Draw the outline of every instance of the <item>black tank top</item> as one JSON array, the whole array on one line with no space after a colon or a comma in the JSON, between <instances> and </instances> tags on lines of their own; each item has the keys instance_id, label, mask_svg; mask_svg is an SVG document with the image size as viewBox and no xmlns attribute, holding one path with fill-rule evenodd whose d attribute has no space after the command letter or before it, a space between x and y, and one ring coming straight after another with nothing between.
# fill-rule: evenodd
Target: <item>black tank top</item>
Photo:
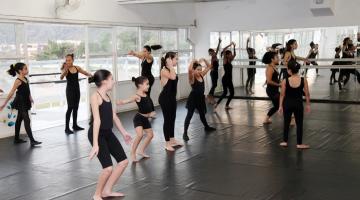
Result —
<instances>
[{"instance_id":1,"label":"black tank top","mask_svg":"<svg viewBox=\"0 0 360 200\"><path fill-rule=\"evenodd\" d=\"M141 76L150 77L148 76L153 76L151 71L152 67L154 61L153 61L150 63L147 62L146 58L144 59L143 60L141 64Z\"/></svg>"},{"instance_id":2,"label":"black tank top","mask_svg":"<svg viewBox=\"0 0 360 200\"><path fill-rule=\"evenodd\" d=\"M101 105L99 105L99 112L101 124L100 125L100 130L105 130L112 129L113 127L113 113L111 100L108 102L98 93L101 96L102 100L103 100ZM93 125L93 115L91 115L91 120L90 125ZM109 99L111 98L107 95Z\"/></svg>"},{"instance_id":3,"label":"black tank top","mask_svg":"<svg viewBox=\"0 0 360 200\"><path fill-rule=\"evenodd\" d=\"M216 57L216 59L212 59L212 71L218 71L219 65L219 61Z\"/></svg>"},{"instance_id":4,"label":"black tank top","mask_svg":"<svg viewBox=\"0 0 360 200\"><path fill-rule=\"evenodd\" d=\"M67 89L73 90L74 89L80 89L79 85L78 74L78 70L76 66L73 66L76 68L76 72L75 73L71 73L70 70L68 72L66 76L67 84Z\"/></svg>"},{"instance_id":5,"label":"black tank top","mask_svg":"<svg viewBox=\"0 0 360 200\"><path fill-rule=\"evenodd\" d=\"M279 87L277 86L272 85L267 83L267 90L273 93L278 93L279 91ZM276 83L280 83L279 79L279 75L278 71L274 68L273 69L274 71L272 75L272 79L271 80Z\"/></svg>"},{"instance_id":6,"label":"black tank top","mask_svg":"<svg viewBox=\"0 0 360 200\"><path fill-rule=\"evenodd\" d=\"M29 110L31 109L31 102L30 98L31 94L28 79L25 77L26 82L18 78L17 79L21 81L21 84L17 89L16 95L12 104L12 105L15 109L22 110L22 109Z\"/></svg>"},{"instance_id":7,"label":"black tank top","mask_svg":"<svg viewBox=\"0 0 360 200\"><path fill-rule=\"evenodd\" d=\"M316 53L312 50L308 58L311 59L317 58L316 57L317 53L318 55L317 51Z\"/></svg>"},{"instance_id":8,"label":"black tank top","mask_svg":"<svg viewBox=\"0 0 360 200\"><path fill-rule=\"evenodd\" d=\"M177 91L178 76L176 74L176 79L174 80L168 79L167 83L164 86L162 90L160 95L164 98L167 98L176 99Z\"/></svg>"},{"instance_id":9,"label":"black tank top","mask_svg":"<svg viewBox=\"0 0 360 200\"><path fill-rule=\"evenodd\" d=\"M196 77L193 84L191 85L192 89L191 93L195 93L193 94L201 96L204 95L205 89L204 80L202 76L201 75L202 81L202 82L197 80Z\"/></svg>"},{"instance_id":10,"label":"black tank top","mask_svg":"<svg viewBox=\"0 0 360 200\"><path fill-rule=\"evenodd\" d=\"M232 80L232 71L233 67L232 63L228 62L229 63L224 64L224 70L225 72L223 77L228 79L231 80Z\"/></svg>"},{"instance_id":11,"label":"black tank top","mask_svg":"<svg viewBox=\"0 0 360 200\"><path fill-rule=\"evenodd\" d=\"M153 110L153 106L152 108L153 104L151 99L148 95L144 97L143 97L139 95L137 95L141 98L140 102L136 102L136 103L138 107L138 112L142 114L147 114L152 112Z\"/></svg>"},{"instance_id":12,"label":"black tank top","mask_svg":"<svg viewBox=\"0 0 360 200\"><path fill-rule=\"evenodd\" d=\"M256 61L249 61L249 65L256 65ZM250 56L247 58L252 59L257 59L257 57L255 56Z\"/></svg>"},{"instance_id":13,"label":"black tank top","mask_svg":"<svg viewBox=\"0 0 360 200\"><path fill-rule=\"evenodd\" d=\"M297 100L302 100L303 95L304 83L304 79L305 78L301 77L301 82L299 87L295 88L291 87L289 83L289 79L287 77L286 80L286 84L285 97L286 99Z\"/></svg>"}]
</instances>

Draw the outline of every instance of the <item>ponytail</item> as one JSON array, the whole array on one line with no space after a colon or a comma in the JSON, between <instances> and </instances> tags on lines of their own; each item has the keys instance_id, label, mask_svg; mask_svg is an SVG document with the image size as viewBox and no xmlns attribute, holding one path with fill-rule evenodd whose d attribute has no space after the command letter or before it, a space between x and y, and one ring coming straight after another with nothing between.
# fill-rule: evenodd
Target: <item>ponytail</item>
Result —
<instances>
[{"instance_id":1,"label":"ponytail","mask_svg":"<svg viewBox=\"0 0 360 200\"><path fill-rule=\"evenodd\" d=\"M19 74L19 70L20 72L24 67L25 66L27 65L24 63L18 62L20 63L12 64L10 65L10 69L7 71L9 75L13 76L14 77L17 75L15 74Z\"/></svg>"},{"instance_id":2,"label":"ponytail","mask_svg":"<svg viewBox=\"0 0 360 200\"><path fill-rule=\"evenodd\" d=\"M292 45L297 41L294 39L290 39L286 44L286 49L285 53L286 52L288 51L289 52L293 51L292 50L291 44Z\"/></svg>"},{"instance_id":3,"label":"ponytail","mask_svg":"<svg viewBox=\"0 0 360 200\"><path fill-rule=\"evenodd\" d=\"M144 83L144 82L148 80L148 78L144 76L140 76L136 78L134 77L132 77L132 82L134 82L136 87L138 88L139 86L140 85Z\"/></svg>"},{"instance_id":4,"label":"ponytail","mask_svg":"<svg viewBox=\"0 0 360 200\"><path fill-rule=\"evenodd\" d=\"M149 52L151 53L152 50L157 50L162 49L162 46L160 45L154 45L148 46L150 45L146 45L142 48L144 48Z\"/></svg>"}]
</instances>

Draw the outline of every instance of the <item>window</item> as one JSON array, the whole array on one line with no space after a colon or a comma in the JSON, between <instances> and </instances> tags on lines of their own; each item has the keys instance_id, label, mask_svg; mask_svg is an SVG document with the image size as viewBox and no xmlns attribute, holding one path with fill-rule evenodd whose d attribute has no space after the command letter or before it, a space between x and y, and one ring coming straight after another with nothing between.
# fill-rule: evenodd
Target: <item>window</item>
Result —
<instances>
[{"instance_id":1,"label":"window","mask_svg":"<svg viewBox=\"0 0 360 200\"><path fill-rule=\"evenodd\" d=\"M191 52L179 52L178 57L178 61L179 73L188 73L188 68L190 63L193 58L193 52L189 51Z\"/></svg>"},{"instance_id":2,"label":"window","mask_svg":"<svg viewBox=\"0 0 360 200\"><path fill-rule=\"evenodd\" d=\"M106 69L110 71L112 71L113 61L113 56L112 58L113 53L112 48L112 28L102 28L90 27L88 28L89 52L89 69L91 72L95 72L97 70L102 69Z\"/></svg>"},{"instance_id":3,"label":"window","mask_svg":"<svg viewBox=\"0 0 360 200\"><path fill-rule=\"evenodd\" d=\"M218 44L218 40L220 36L219 32L211 32L210 35L210 48L216 48Z\"/></svg>"},{"instance_id":4,"label":"window","mask_svg":"<svg viewBox=\"0 0 360 200\"><path fill-rule=\"evenodd\" d=\"M163 46L163 50L165 51L169 51L173 50L173 51L178 49L177 46L177 31L161 31L161 45Z\"/></svg>"},{"instance_id":5,"label":"window","mask_svg":"<svg viewBox=\"0 0 360 200\"><path fill-rule=\"evenodd\" d=\"M179 51L178 58L179 62L178 63L178 72L181 73L188 73L188 66L191 61L194 57L194 55L191 43L187 40L188 36L187 35L187 29L179 29L178 32L178 40L179 48L178 46Z\"/></svg>"},{"instance_id":6,"label":"window","mask_svg":"<svg viewBox=\"0 0 360 200\"><path fill-rule=\"evenodd\" d=\"M192 47L190 43L188 42L187 37L188 39L187 33L187 29L180 29L178 30L179 36L178 35L179 40L178 42L179 44L178 49L181 50L188 50L192 49Z\"/></svg>"},{"instance_id":7,"label":"window","mask_svg":"<svg viewBox=\"0 0 360 200\"><path fill-rule=\"evenodd\" d=\"M118 81L131 80L132 77L136 77L139 76L140 63L138 58L130 56L127 55L129 51L133 50L136 51L139 49L138 46L138 28L136 27L118 27L116 36L117 40L117 59L118 77L117 75Z\"/></svg>"}]
</instances>

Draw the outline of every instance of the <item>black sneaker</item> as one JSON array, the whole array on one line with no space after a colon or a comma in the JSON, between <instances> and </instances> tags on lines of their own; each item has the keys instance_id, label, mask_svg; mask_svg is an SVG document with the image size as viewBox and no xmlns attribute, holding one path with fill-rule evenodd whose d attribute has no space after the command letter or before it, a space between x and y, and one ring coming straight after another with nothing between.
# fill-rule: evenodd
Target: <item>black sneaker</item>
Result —
<instances>
[{"instance_id":1,"label":"black sneaker","mask_svg":"<svg viewBox=\"0 0 360 200\"><path fill-rule=\"evenodd\" d=\"M217 129L209 126L204 128L206 130L204 131L212 132L210 131L215 131Z\"/></svg>"},{"instance_id":2,"label":"black sneaker","mask_svg":"<svg viewBox=\"0 0 360 200\"><path fill-rule=\"evenodd\" d=\"M73 131L69 129L65 129L65 133L68 134L74 134L74 132Z\"/></svg>"},{"instance_id":3,"label":"black sneaker","mask_svg":"<svg viewBox=\"0 0 360 200\"><path fill-rule=\"evenodd\" d=\"M32 141L31 144L32 147L42 144L42 142L36 141Z\"/></svg>"},{"instance_id":4,"label":"black sneaker","mask_svg":"<svg viewBox=\"0 0 360 200\"><path fill-rule=\"evenodd\" d=\"M77 126L73 126L73 130L75 131L79 131L86 130L84 128Z\"/></svg>"},{"instance_id":5,"label":"black sneaker","mask_svg":"<svg viewBox=\"0 0 360 200\"><path fill-rule=\"evenodd\" d=\"M188 135L184 133L183 136L184 141L189 141L189 139Z\"/></svg>"},{"instance_id":6,"label":"black sneaker","mask_svg":"<svg viewBox=\"0 0 360 200\"><path fill-rule=\"evenodd\" d=\"M28 141L20 139L15 139L14 142L14 144L18 144L25 143Z\"/></svg>"}]
</instances>

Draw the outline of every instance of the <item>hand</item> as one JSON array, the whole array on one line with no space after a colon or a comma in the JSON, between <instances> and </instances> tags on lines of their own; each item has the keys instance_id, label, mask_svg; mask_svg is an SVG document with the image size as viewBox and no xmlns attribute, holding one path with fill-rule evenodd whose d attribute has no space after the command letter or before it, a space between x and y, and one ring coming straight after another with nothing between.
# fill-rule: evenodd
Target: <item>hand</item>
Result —
<instances>
[{"instance_id":1,"label":"hand","mask_svg":"<svg viewBox=\"0 0 360 200\"><path fill-rule=\"evenodd\" d=\"M283 113L283 109L281 105L278 110L278 112L281 116Z\"/></svg>"},{"instance_id":2,"label":"hand","mask_svg":"<svg viewBox=\"0 0 360 200\"><path fill-rule=\"evenodd\" d=\"M152 118L156 116L156 112L154 111L150 113L149 116L150 117Z\"/></svg>"},{"instance_id":3,"label":"hand","mask_svg":"<svg viewBox=\"0 0 360 200\"><path fill-rule=\"evenodd\" d=\"M98 155L99 151L99 146L98 145L94 145L91 150L89 156L90 161L92 159L96 156Z\"/></svg>"},{"instance_id":4,"label":"hand","mask_svg":"<svg viewBox=\"0 0 360 200\"><path fill-rule=\"evenodd\" d=\"M125 133L123 136L126 143L126 144L130 145L132 141L132 137L129 135L131 134Z\"/></svg>"},{"instance_id":5,"label":"hand","mask_svg":"<svg viewBox=\"0 0 360 200\"><path fill-rule=\"evenodd\" d=\"M305 111L307 114L311 112L311 109L309 103L307 106L306 104Z\"/></svg>"},{"instance_id":6,"label":"hand","mask_svg":"<svg viewBox=\"0 0 360 200\"><path fill-rule=\"evenodd\" d=\"M122 100L117 100L116 104L120 106L125 104L126 103Z\"/></svg>"}]
</instances>

